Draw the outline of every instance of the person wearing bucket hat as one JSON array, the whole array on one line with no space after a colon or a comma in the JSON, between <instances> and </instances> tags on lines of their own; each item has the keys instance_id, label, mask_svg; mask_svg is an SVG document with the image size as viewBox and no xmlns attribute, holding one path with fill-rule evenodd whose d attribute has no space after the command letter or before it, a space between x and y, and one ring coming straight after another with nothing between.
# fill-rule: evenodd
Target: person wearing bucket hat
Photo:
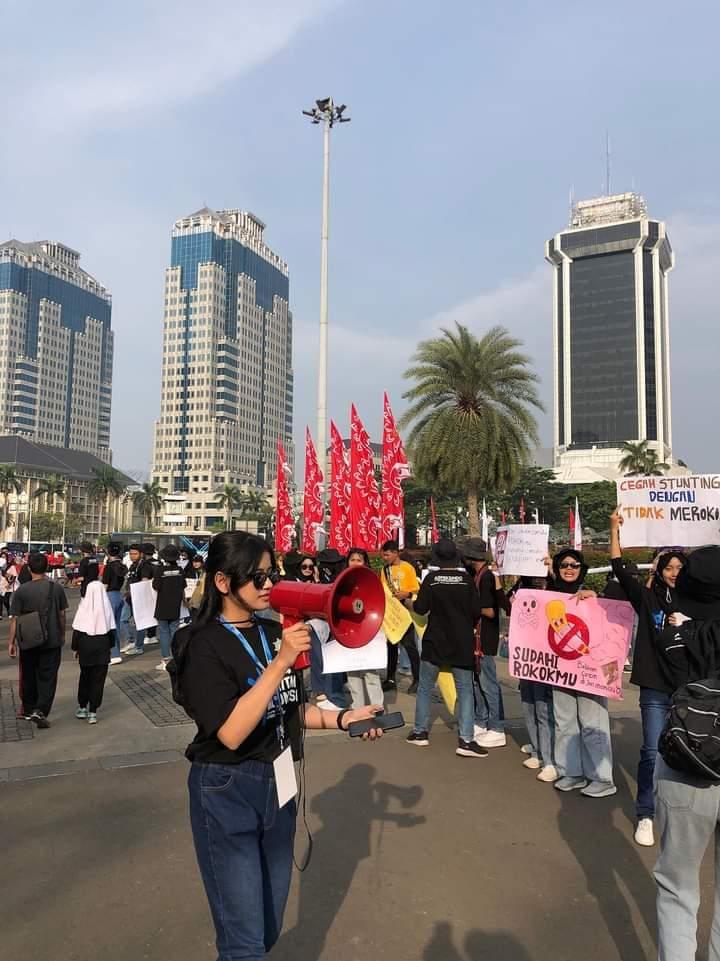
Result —
<instances>
[{"instance_id":1,"label":"person wearing bucket hat","mask_svg":"<svg viewBox=\"0 0 720 961\"><path fill-rule=\"evenodd\" d=\"M482 538L472 536L463 539L460 549L464 560L472 576L480 597L481 616L476 629L482 654L479 671L475 674L475 719L474 732L477 743L486 748L504 747L507 743L504 728L504 710L501 689L498 681L495 658L498 652L500 637L499 627L500 623L499 614L501 608L507 610L508 605L500 580L487 564L487 544Z\"/></svg>"},{"instance_id":2,"label":"person wearing bucket hat","mask_svg":"<svg viewBox=\"0 0 720 961\"><path fill-rule=\"evenodd\" d=\"M475 625L481 614L480 597L470 576L461 566L461 559L454 542L442 538L433 547L430 564L432 569L422 584L413 608L417 613L428 616L428 623L422 639L422 655L413 729L407 737L407 743L419 746L428 746L429 740L431 698L441 667L450 667L457 692L458 740L456 755L463 757L477 758L487 756L488 751L474 741L474 710L473 677L475 662Z\"/></svg>"}]
</instances>

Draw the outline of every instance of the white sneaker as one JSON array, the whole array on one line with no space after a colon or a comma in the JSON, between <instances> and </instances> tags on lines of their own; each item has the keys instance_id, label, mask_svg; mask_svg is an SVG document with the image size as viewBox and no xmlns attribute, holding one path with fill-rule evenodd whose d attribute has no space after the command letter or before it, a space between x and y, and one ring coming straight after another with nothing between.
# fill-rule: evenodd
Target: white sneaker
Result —
<instances>
[{"instance_id":1,"label":"white sneaker","mask_svg":"<svg viewBox=\"0 0 720 961\"><path fill-rule=\"evenodd\" d=\"M529 743L522 745L520 749L523 754L532 755L533 751L533 746Z\"/></svg>"},{"instance_id":2,"label":"white sneaker","mask_svg":"<svg viewBox=\"0 0 720 961\"><path fill-rule=\"evenodd\" d=\"M159 643L159 639L156 637L146 637L144 641L145 646L151 645L155 645Z\"/></svg>"},{"instance_id":3,"label":"white sneaker","mask_svg":"<svg viewBox=\"0 0 720 961\"><path fill-rule=\"evenodd\" d=\"M110 660L110 665L116 665L122 663L122 657L112 657Z\"/></svg>"},{"instance_id":4,"label":"white sneaker","mask_svg":"<svg viewBox=\"0 0 720 961\"><path fill-rule=\"evenodd\" d=\"M653 825L653 820L650 818L641 818L638 823L634 837L636 843L642 846L652 847L655 843Z\"/></svg>"},{"instance_id":5,"label":"white sneaker","mask_svg":"<svg viewBox=\"0 0 720 961\"><path fill-rule=\"evenodd\" d=\"M537 770L541 768L541 764L540 760L536 757L531 756L526 758L523 762L523 766L529 769L533 770Z\"/></svg>"},{"instance_id":6,"label":"white sneaker","mask_svg":"<svg viewBox=\"0 0 720 961\"><path fill-rule=\"evenodd\" d=\"M503 732L487 731L486 733L476 738L476 743L485 748L489 748L502 747L506 746L506 736Z\"/></svg>"},{"instance_id":7,"label":"white sneaker","mask_svg":"<svg viewBox=\"0 0 720 961\"><path fill-rule=\"evenodd\" d=\"M478 738L487 734L487 728L476 724L474 724L474 739L477 741Z\"/></svg>"},{"instance_id":8,"label":"white sneaker","mask_svg":"<svg viewBox=\"0 0 720 961\"><path fill-rule=\"evenodd\" d=\"M552 783L558 780L559 775L556 769L553 765L545 765L540 771L537 776L537 779L542 782Z\"/></svg>"},{"instance_id":9,"label":"white sneaker","mask_svg":"<svg viewBox=\"0 0 720 961\"><path fill-rule=\"evenodd\" d=\"M166 671L167 667L167 663L169 662L169 658L168 661L163 660L154 668L158 671Z\"/></svg>"},{"instance_id":10,"label":"white sneaker","mask_svg":"<svg viewBox=\"0 0 720 961\"><path fill-rule=\"evenodd\" d=\"M316 700L316 705L320 710L327 711L338 712L342 709L327 698L322 699Z\"/></svg>"},{"instance_id":11,"label":"white sneaker","mask_svg":"<svg viewBox=\"0 0 720 961\"><path fill-rule=\"evenodd\" d=\"M129 643L124 646L119 650L121 650L121 654L127 654L134 650L135 645L133 643Z\"/></svg>"}]
</instances>

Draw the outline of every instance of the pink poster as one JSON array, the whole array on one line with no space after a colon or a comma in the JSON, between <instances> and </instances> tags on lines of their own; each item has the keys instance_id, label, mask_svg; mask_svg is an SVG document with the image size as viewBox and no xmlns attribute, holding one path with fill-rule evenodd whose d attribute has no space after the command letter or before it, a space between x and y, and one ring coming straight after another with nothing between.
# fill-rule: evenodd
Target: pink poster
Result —
<instances>
[{"instance_id":1,"label":"pink poster","mask_svg":"<svg viewBox=\"0 0 720 961\"><path fill-rule=\"evenodd\" d=\"M634 614L629 602L592 598L580 601L573 595L537 590L519 590L512 605L509 635L509 656L510 674L517 679L535 681L615 699L622 699L622 672L631 642Z\"/></svg>"}]
</instances>

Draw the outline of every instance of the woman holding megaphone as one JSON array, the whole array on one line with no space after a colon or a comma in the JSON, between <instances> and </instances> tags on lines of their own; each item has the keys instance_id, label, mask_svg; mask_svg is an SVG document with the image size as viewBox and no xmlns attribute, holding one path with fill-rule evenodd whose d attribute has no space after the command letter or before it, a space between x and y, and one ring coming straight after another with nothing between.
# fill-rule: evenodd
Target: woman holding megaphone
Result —
<instances>
[{"instance_id":1,"label":"woman holding megaphone","mask_svg":"<svg viewBox=\"0 0 720 961\"><path fill-rule=\"evenodd\" d=\"M270 590L280 577L272 550L262 538L240 532L226 532L214 537L208 552L204 595L195 623L176 635L173 645L174 662L170 670L175 694L197 726L197 734L185 753L192 764L189 780L191 826L196 853L216 929L218 961L261 961L279 937L290 884L296 816L294 762L302 755L302 728L346 730L351 722L370 718L381 708L374 706L352 711L329 712L301 704L301 687L292 668L298 655L310 649L309 629L302 621L282 631L280 624L261 615L268 610Z\"/></svg>"}]
</instances>

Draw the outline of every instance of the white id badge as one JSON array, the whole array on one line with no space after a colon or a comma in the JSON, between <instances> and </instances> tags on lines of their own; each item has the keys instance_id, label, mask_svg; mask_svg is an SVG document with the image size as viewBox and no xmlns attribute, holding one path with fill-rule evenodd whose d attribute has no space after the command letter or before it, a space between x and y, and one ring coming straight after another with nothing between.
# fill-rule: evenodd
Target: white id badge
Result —
<instances>
[{"instance_id":1,"label":"white id badge","mask_svg":"<svg viewBox=\"0 0 720 961\"><path fill-rule=\"evenodd\" d=\"M294 766L291 747L288 747L277 757L273 763L279 807L283 807L296 796L298 792L295 768Z\"/></svg>"}]
</instances>

